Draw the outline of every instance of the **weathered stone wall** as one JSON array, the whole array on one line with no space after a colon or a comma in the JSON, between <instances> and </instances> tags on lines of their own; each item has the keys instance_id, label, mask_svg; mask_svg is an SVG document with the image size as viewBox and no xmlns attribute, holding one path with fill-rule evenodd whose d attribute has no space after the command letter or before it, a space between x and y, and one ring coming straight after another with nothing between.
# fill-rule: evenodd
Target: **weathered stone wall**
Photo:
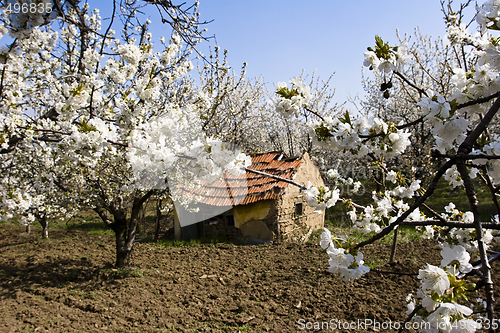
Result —
<instances>
[{"instance_id":1,"label":"weathered stone wall","mask_svg":"<svg viewBox=\"0 0 500 333\"><path fill-rule=\"evenodd\" d=\"M324 211L320 214L314 213L314 209L308 205L302 192L297 186L288 185L284 193L278 203L278 211L281 237L285 240L294 237L299 237L307 233L311 227L315 230L320 229L324 227ZM302 162L293 180L298 183L306 186L309 180L314 186L324 186L324 182L318 168L312 161L307 151L302 158ZM302 203L303 214L299 216L294 215L296 203Z\"/></svg>"}]
</instances>

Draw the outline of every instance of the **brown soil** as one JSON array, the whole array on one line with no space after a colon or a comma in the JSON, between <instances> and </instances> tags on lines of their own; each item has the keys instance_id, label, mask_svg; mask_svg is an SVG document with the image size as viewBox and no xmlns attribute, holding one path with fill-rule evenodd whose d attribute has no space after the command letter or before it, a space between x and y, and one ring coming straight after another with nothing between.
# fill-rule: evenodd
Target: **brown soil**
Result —
<instances>
[{"instance_id":1,"label":"brown soil","mask_svg":"<svg viewBox=\"0 0 500 333\"><path fill-rule=\"evenodd\" d=\"M259 246L238 246L229 244L164 247L150 243L136 243L132 260L134 268L130 270L115 270L109 264L114 262L114 237L90 235L82 231L52 231L51 239L43 241L36 235L23 233L23 227L3 224L0 228L0 332L307 332L319 330L300 329L298 321L320 322L339 320L346 322L375 318L379 322L404 321L406 307L405 296L417 289L417 276L370 272L358 281L345 283L327 271L327 254L317 245L288 244ZM429 242L400 244L398 248L398 263L380 265L377 270L416 273L426 262L437 264L435 244ZM375 245L364 248L367 263L376 258L381 262L387 262L390 246ZM340 329L335 332L354 332ZM357 331L375 331L369 328Z\"/></svg>"}]
</instances>

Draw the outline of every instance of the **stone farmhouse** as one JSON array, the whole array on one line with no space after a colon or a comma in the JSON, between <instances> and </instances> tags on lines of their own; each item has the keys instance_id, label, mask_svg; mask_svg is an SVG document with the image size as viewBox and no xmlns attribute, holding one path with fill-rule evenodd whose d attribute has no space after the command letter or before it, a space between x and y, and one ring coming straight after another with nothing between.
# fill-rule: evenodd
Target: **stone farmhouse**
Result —
<instances>
[{"instance_id":1,"label":"stone farmhouse","mask_svg":"<svg viewBox=\"0 0 500 333\"><path fill-rule=\"evenodd\" d=\"M235 176L228 173L224 174L224 180L206 184L195 193L203 199L196 205L200 208L197 213L188 211L178 204L175 205L174 226L176 239L182 239L186 240L208 236L226 236L229 240L258 243L277 242L290 239L303 240L314 230L324 228L324 213L314 213L314 209L308 205L302 192L299 187L281 180L268 177L247 171L245 175ZM312 162L307 152L300 157L288 157L283 151L275 151L266 153L259 153L252 156L252 163L249 169L260 171L287 179L306 186L308 181L317 186L325 186L318 167Z\"/></svg>"}]
</instances>

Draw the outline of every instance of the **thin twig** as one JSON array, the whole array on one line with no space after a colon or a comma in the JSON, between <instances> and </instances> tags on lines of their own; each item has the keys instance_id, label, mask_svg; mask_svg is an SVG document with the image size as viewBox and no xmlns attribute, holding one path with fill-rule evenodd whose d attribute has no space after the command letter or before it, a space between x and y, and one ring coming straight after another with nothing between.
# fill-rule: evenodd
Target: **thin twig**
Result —
<instances>
[{"instance_id":1,"label":"thin twig","mask_svg":"<svg viewBox=\"0 0 500 333\"><path fill-rule=\"evenodd\" d=\"M413 273L399 272L383 271L376 269L372 269L369 271L371 271L382 274L387 274L402 275L415 276L419 274L417 273Z\"/></svg>"}]
</instances>

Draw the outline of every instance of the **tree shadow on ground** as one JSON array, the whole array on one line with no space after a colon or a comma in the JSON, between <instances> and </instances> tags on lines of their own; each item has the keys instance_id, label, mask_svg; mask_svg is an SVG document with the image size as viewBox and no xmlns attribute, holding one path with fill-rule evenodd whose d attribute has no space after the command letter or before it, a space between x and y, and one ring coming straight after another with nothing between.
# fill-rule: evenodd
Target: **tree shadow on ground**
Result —
<instances>
[{"instance_id":1,"label":"tree shadow on ground","mask_svg":"<svg viewBox=\"0 0 500 333\"><path fill-rule=\"evenodd\" d=\"M4 297L13 296L18 290L31 291L39 287L49 287L62 288L70 284L68 283L85 285L85 288L91 289L94 284L87 283L93 279L97 285L100 273L104 269L109 269L110 265L103 267L94 266L90 261L85 258L79 259L59 259L41 262L32 262L33 256L27 258L26 264L21 266L18 262L16 265L0 264L0 275L1 279L0 286L3 291Z\"/></svg>"}]
</instances>

